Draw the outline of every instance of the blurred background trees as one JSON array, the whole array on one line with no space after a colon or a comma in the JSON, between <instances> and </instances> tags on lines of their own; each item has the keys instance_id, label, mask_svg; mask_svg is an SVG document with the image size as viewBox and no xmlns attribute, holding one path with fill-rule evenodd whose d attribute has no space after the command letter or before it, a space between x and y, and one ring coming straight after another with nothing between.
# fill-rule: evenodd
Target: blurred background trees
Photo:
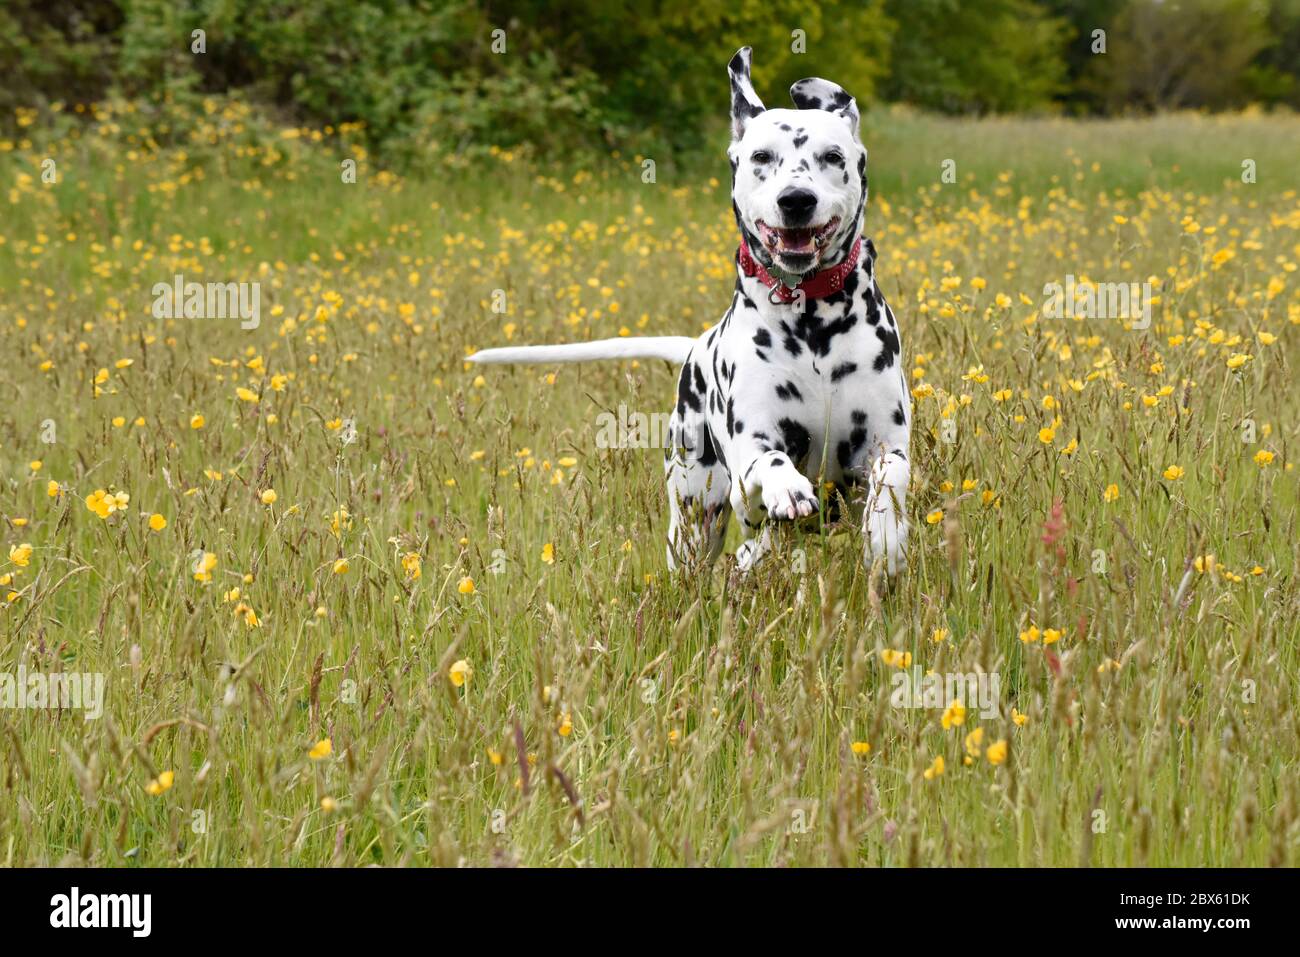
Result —
<instances>
[{"instance_id":1,"label":"blurred background trees","mask_svg":"<svg viewBox=\"0 0 1300 957\"><path fill-rule=\"evenodd\" d=\"M715 145L726 98L725 62L741 44L755 46L756 86L770 105L788 105L788 83L810 73L835 78L865 103L894 100L945 113L1031 112L1112 113L1189 108L1296 107L1300 101L1300 0L773 0L176 0L5 0L0 9L0 129L12 129L26 107L62 113L96 101L127 101L164 136L184 133L186 117L224 96L245 100L289 123L362 123L368 143L393 164L440 152L467 154L495 147L547 155L614 149L681 156ZM493 52L493 30L504 30L504 52ZM194 30L203 30L203 53L192 52ZM1097 51L1097 30L1104 31L1104 52Z\"/></svg>"}]
</instances>

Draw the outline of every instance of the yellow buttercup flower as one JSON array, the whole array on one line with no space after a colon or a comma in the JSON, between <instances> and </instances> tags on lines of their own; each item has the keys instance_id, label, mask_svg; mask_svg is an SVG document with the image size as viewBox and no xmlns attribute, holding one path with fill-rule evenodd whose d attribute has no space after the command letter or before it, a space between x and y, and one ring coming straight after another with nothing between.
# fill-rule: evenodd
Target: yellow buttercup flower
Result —
<instances>
[{"instance_id":1,"label":"yellow buttercup flower","mask_svg":"<svg viewBox=\"0 0 1300 957\"><path fill-rule=\"evenodd\" d=\"M1172 481L1176 481L1182 478L1185 474L1184 469L1177 465L1171 465L1164 470L1163 475L1166 480Z\"/></svg>"},{"instance_id":2,"label":"yellow buttercup flower","mask_svg":"<svg viewBox=\"0 0 1300 957\"><path fill-rule=\"evenodd\" d=\"M1227 368L1235 370L1240 368L1253 358L1251 355L1242 353L1234 353L1227 361Z\"/></svg>"},{"instance_id":3,"label":"yellow buttercup flower","mask_svg":"<svg viewBox=\"0 0 1300 957\"><path fill-rule=\"evenodd\" d=\"M234 616L242 618L247 628L251 629L261 627L261 622L252 607L243 602L238 602L233 610Z\"/></svg>"},{"instance_id":4,"label":"yellow buttercup flower","mask_svg":"<svg viewBox=\"0 0 1300 957\"><path fill-rule=\"evenodd\" d=\"M850 746L852 753L859 756L866 756L871 750L871 746L869 742L863 741L853 741Z\"/></svg>"},{"instance_id":5,"label":"yellow buttercup flower","mask_svg":"<svg viewBox=\"0 0 1300 957\"><path fill-rule=\"evenodd\" d=\"M410 580L415 580L420 578L422 573L421 564L421 556L417 553L413 552L409 552L402 556L401 563L403 568L407 576Z\"/></svg>"},{"instance_id":6,"label":"yellow buttercup flower","mask_svg":"<svg viewBox=\"0 0 1300 957\"><path fill-rule=\"evenodd\" d=\"M544 544L541 553L541 561L545 564L549 565L554 564L555 558L555 550L553 544L549 542Z\"/></svg>"},{"instance_id":7,"label":"yellow buttercup flower","mask_svg":"<svg viewBox=\"0 0 1300 957\"><path fill-rule=\"evenodd\" d=\"M954 699L948 706L941 717L941 724L944 729L947 730L955 726L961 726L965 721L967 710L960 699Z\"/></svg>"},{"instance_id":8,"label":"yellow buttercup flower","mask_svg":"<svg viewBox=\"0 0 1300 957\"><path fill-rule=\"evenodd\" d=\"M270 505L274 504L278 497L276 492L272 487L261 491L259 498L264 505Z\"/></svg>"},{"instance_id":9,"label":"yellow buttercup flower","mask_svg":"<svg viewBox=\"0 0 1300 957\"><path fill-rule=\"evenodd\" d=\"M350 569L350 564L346 558L339 558L332 564L332 572L336 575L341 575L347 573Z\"/></svg>"},{"instance_id":10,"label":"yellow buttercup flower","mask_svg":"<svg viewBox=\"0 0 1300 957\"><path fill-rule=\"evenodd\" d=\"M933 780L943 775L945 768L944 757L941 755L935 757L930 766L922 773L925 780Z\"/></svg>"},{"instance_id":11,"label":"yellow buttercup flower","mask_svg":"<svg viewBox=\"0 0 1300 957\"><path fill-rule=\"evenodd\" d=\"M905 668L910 667L912 660L912 654L908 651L899 651L887 648L880 651L882 660L886 665L901 668Z\"/></svg>"},{"instance_id":12,"label":"yellow buttercup flower","mask_svg":"<svg viewBox=\"0 0 1300 957\"><path fill-rule=\"evenodd\" d=\"M314 761L322 760L327 757L332 753L332 740L329 738L324 738L317 742L309 751L309 758Z\"/></svg>"},{"instance_id":13,"label":"yellow buttercup flower","mask_svg":"<svg viewBox=\"0 0 1300 957\"><path fill-rule=\"evenodd\" d=\"M33 550L32 544L24 543L19 545L11 547L9 551L9 558L12 563L20 567L26 567L29 563Z\"/></svg>"},{"instance_id":14,"label":"yellow buttercup flower","mask_svg":"<svg viewBox=\"0 0 1300 957\"><path fill-rule=\"evenodd\" d=\"M1008 751L1008 745L1005 739L1000 739L987 747L985 755L991 764L995 765L1000 765L1005 761Z\"/></svg>"},{"instance_id":15,"label":"yellow buttercup flower","mask_svg":"<svg viewBox=\"0 0 1300 957\"><path fill-rule=\"evenodd\" d=\"M473 674L473 670L470 664L462 658L451 665L448 672L448 676L451 683L457 688L464 687L470 680Z\"/></svg>"},{"instance_id":16,"label":"yellow buttercup flower","mask_svg":"<svg viewBox=\"0 0 1300 957\"><path fill-rule=\"evenodd\" d=\"M470 577L466 576L461 579L458 584L458 592L464 595L473 594L476 590L475 581Z\"/></svg>"},{"instance_id":17,"label":"yellow buttercup flower","mask_svg":"<svg viewBox=\"0 0 1300 957\"><path fill-rule=\"evenodd\" d=\"M159 796L171 788L174 783L174 771L168 770L159 774L157 778L151 780L145 787L146 792L152 796Z\"/></svg>"},{"instance_id":18,"label":"yellow buttercup flower","mask_svg":"<svg viewBox=\"0 0 1300 957\"><path fill-rule=\"evenodd\" d=\"M150 529L156 532L160 531L166 528L167 524L167 520L162 514L154 513L149 519L148 524Z\"/></svg>"},{"instance_id":19,"label":"yellow buttercup flower","mask_svg":"<svg viewBox=\"0 0 1300 957\"><path fill-rule=\"evenodd\" d=\"M109 493L103 489L98 489L85 498L86 507L101 518L106 519L113 513L127 509L130 496L124 492Z\"/></svg>"},{"instance_id":20,"label":"yellow buttercup flower","mask_svg":"<svg viewBox=\"0 0 1300 957\"><path fill-rule=\"evenodd\" d=\"M213 553L205 552L196 560L193 578L196 580L204 583L212 581L212 572L218 564L217 558Z\"/></svg>"}]
</instances>

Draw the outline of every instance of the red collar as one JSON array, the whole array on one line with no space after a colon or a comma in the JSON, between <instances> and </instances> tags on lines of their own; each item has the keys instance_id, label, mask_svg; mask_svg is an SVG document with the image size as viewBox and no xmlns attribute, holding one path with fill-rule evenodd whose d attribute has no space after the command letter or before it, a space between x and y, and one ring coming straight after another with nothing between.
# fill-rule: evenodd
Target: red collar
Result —
<instances>
[{"instance_id":1,"label":"red collar","mask_svg":"<svg viewBox=\"0 0 1300 957\"><path fill-rule=\"evenodd\" d=\"M774 302L791 303L796 299L797 291L801 291L806 299L818 299L826 297L842 290L847 276L855 269L861 253L862 241L860 236L855 242L848 256L839 264L817 272L799 283L794 289L787 287L770 274L754 257L743 237L738 250L738 262L745 277L756 277L771 290L769 300Z\"/></svg>"}]
</instances>

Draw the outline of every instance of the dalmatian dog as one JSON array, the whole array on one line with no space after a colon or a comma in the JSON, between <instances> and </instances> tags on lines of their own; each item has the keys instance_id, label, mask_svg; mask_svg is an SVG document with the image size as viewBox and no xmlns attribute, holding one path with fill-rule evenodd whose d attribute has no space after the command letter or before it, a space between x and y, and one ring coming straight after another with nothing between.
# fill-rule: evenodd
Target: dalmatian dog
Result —
<instances>
[{"instance_id":1,"label":"dalmatian dog","mask_svg":"<svg viewBox=\"0 0 1300 957\"><path fill-rule=\"evenodd\" d=\"M547 363L604 359L661 358L681 365L665 463L670 512L669 567L708 565L719 555L732 512L744 533L736 554L739 567L748 570L771 549L773 523L797 523L821 512L823 490L828 514L845 504L863 527L865 561L882 560L890 576L903 566L906 535L905 498L909 483L910 400L902 367L899 328L874 278L875 248L863 232L867 187L867 151L861 142L857 102L838 85L820 78L801 79L790 90L796 109L765 109L751 83L751 48L740 49L730 61L732 199L740 235L733 296L720 321L699 337L621 338L569 345L489 349L468 357L475 363Z\"/></svg>"}]
</instances>

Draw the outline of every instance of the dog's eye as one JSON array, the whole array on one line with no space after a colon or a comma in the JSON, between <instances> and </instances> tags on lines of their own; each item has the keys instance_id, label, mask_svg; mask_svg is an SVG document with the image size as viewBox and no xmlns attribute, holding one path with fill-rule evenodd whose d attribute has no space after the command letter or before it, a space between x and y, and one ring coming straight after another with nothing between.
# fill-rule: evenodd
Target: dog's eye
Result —
<instances>
[{"instance_id":1,"label":"dog's eye","mask_svg":"<svg viewBox=\"0 0 1300 957\"><path fill-rule=\"evenodd\" d=\"M751 154L750 158L753 163L763 165L771 162L772 158L772 154L768 151L764 150L758 150Z\"/></svg>"},{"instance_id":2,"label":"dog's eye","mask_svg":"<svg viewBox=\"0 0 1300 957\"><path fill-rule=\"evenodd\" d=\"M828 163L842 165L844 162L844 156L842 152L837 149L830 149L824 156L824 161Z\"/></svg>"}]
</instances>

